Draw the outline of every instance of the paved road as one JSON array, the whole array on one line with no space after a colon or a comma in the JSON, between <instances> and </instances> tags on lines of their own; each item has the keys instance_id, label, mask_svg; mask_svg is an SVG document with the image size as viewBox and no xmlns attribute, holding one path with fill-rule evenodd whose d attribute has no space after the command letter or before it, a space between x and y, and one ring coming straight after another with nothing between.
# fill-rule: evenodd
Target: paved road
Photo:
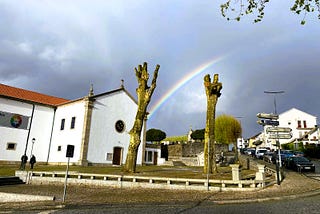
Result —
<instances>
[{"instance_id":1,"label":"paved road","mask_svg":"<svg viewBox=\"0 0 320 214\"><path fill-rule=\"evenodd\" d=\"M74 206L70 205L66 205L65 207L56 209L37 211L39 213L53 213L58 214L67 213L77 213L81 214L96 213L107 213L113 214L130 213L134 214L137 213L141 214L146 213L160 213L164 214L175 213L182 213L186 214L197 213L217 213L222 214L226 213L231 214L235 213L237 214L260 213L258 214L270 213L293 214L297 213L301 214L305 213L308 214L319 213L320 207L320 203L318 203L320 199L320 195L311 197L292 200L284 200L254 203L230 204L217 204L211 201L205 201L168 204L145 204L125 205L127 204L109 205L98 204L92 205L87 205L83 206L79 205Z\"/></svg>"},{"instance_id":2,"label":"paved road","mask_svg":"<svg viewBox=\"0 0 320 214\"><path fill-rule=\"evenodd\" d=\"M318 180L320 180L320 160L314 160L312 161L315 165L315 173L307 173L309 172L304 173L305 175L311 178Z\"/></svg>"}]
</instances>

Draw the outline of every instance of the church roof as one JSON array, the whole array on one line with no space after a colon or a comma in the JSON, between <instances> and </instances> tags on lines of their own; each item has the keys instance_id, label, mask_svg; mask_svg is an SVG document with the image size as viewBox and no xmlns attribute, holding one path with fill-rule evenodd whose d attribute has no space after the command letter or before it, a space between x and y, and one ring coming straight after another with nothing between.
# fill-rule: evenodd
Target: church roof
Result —
<instances>
[{"instance_id":1,"label":"church roof","mask_svg":"<svg viewBox=\"0 0 320 214\"><path fill-rule=\"evenodd\" d=\"M69 100L62 98L52 96L43 94L40 93L27 90L6 85L0 83L0 97L14 98L15 99L27 101L46 105L56 106L63 103L68 102Z\"/></svg>"}]
</instances>

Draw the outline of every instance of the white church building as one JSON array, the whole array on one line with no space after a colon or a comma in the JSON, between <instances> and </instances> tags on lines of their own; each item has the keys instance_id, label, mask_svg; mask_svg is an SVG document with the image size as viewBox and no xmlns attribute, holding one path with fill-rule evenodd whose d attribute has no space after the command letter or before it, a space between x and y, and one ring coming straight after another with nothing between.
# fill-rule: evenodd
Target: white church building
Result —
<instances>
[{"instance_id":1,"label":"white church building","mask_svg":"<svg viewBox=\"0 0 320 214\"><path fill-rule=\"evenodd\" d=\"M120 88L105 93L94 95L92 86L88 95L84 97L74 100L68 100L47 95L2 84L0 84L0 162L8 163L15 162L20 162L22 154L26 154L30 158L31 155L35 155L38 162L53 164L65 164L67 161L66 153L68 145L74 145L74 150L73 157L70 158L70 163L80 165L90 165L105 164L120 165L125 163L127 153L130 140L129 132L133 125L137 109L137 102L128 92L122 84ZM138 153L137 164L142 164L142 146L140 146Z\"/></svg>"}]
</instances>

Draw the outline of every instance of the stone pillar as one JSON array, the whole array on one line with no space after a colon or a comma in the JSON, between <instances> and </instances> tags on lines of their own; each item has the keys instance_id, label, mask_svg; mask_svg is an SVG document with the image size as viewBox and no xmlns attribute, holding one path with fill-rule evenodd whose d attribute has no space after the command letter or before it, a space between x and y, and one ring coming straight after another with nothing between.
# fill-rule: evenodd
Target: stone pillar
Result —
<instances>
[{"instance_id":1,"label":"stone pillar","mask_svg":"<svg viewBox=\"0 0 320 214\"><path fill-rule=\"evenodd\" d=\"M258 172L256 172L256 180L262 181L260 180L265 180L265 165L257 165L258 169Z\"/></svg>"},{"instance_id":2,"label":"stone pillar","mask_svg":"<svg viewBox=\"0 0 320 214\"><path fill-rule=\"evenodd\" d=\"M230 164L230 165L232 169L232 180L235 181L239 181L240 179L240 168L239 170L240 165L238 164Z\"/></svg>"},{"instance_id":3,"label":"stone pillar","mask_svg":"<svg viewBox=\"0 0 320 214\"><path fill-rule=\"evenodd\" d=\"M256 176L255 180L261 182L262 180L262 187L266 186L265 185L265 165L257 165L258 169L258 172L256 172Z\"/></svg>"},{"instance_id":4,"label":"stone pillar","mask_svg":"<svg viewBox=\"0 0 320 214\"><path fill-rule=\"evenodd\" d=\"M144 119L143 132L142 147L142 165L146 165L145 163L145 159L146 143L146 137L147 125L147 121L148 117L147 119L149 113L147 111Z\"/></svg>"},{"instance_id":5,"label":"stone pillar","mask_svg":"<svg viewBox=\"0 0 320 214\"><path fill-rule=\"evenodd\" d=\"M89 137L90 133L91 121L93 106L94 99L91 97L94 95L93 92L93 88L91 85L90 91L88 96L84 98L85 106L84 122L83 127L81 144L80 153L80 157L79 161L78 161L81 166L88 166L88 162L87 157L88 151Z\"/></svg>"}]
</instances>

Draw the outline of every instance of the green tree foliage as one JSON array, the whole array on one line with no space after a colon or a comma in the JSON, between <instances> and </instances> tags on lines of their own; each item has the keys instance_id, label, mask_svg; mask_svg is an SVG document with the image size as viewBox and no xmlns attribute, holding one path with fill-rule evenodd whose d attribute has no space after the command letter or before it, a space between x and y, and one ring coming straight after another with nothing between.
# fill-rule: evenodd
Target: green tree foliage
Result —
<instances>
[{"instance_id":1,"label":"green tree foliage","mask_svg":"<svg viewBox=\"0 0 320 214\"><path fill-rule=\"evenodd\" d=\"M239 160L238 159L238 155L237 140L242 134L242 130L240 122L237 119L232 116L224 114L222 114L217 117L215 121L215 139L217 143L233 144L235 149L235 161Z\"/></svg>"},{"instance_id":2,"label":"green tree foliage","mask_svg":"<svg viewBox=\"0 0 320 214\"><path fill-rule=\"evenodd\" d=\"M233 143L237 141L237 138L241 137L241 132L242 132L240 123L237 119L232 116L224 114L222 114L217 117L215 121L215 128L216 134L215 139L217 143L222 143L229 144Z\"/></svg>"},{"instance_id":3,"label":"green tree foliage","mask_svg":"<svg viewBox=\"0 0 320 214\"><path fill-rule=\"evenodd\" d=\"M180 136L171 136L167 137L162 141L177 142L187 142L188 138L187 135L184 135Z\"/></svg>"},{"instance_id":4,"label":"green tree foliage","mask_svg":"<svg viewBox=\"0 0 320 214\"><path fill-rule=\"evenodd\" d=\"M146 136L146 140L148 141L155 142L159 142L164 139L166 138L166 133L161 130L157 129L149 129L148 131L147 129Z\"/></svg>"},{"instance_id":5,"label":"green tree foliage","mask_svg":"<svg viewBox=\"0 0 320 214\"><path fill-rule=\"evenodd\" d=\"M257 14L254 20L255 23L259 22L263 19L264 15L264 11L265 7L270 0L228 0L223 4L221 4L221 13L223 17L227 17L227 21L232 19L239 21L244 15L253 14ZM319 20L320 18L320 0L293 0L293 4L290 10L294 13L300 15L300 13L303 17L300 24L304 25L306 21L305 22L306 14L316 12ZM228 15L230 12L234 14L233 18Z\"/></svg>"},{"instance_id":6,"label":"green tree foliage","mask_svg":"<svg viewBox=\"0 0 320 214\"><path fill-rule=\"evenodd\" d=\"M192 132L191 137L191 138L195 140L199 140L203 141L204 139L204 137L205 129L198 129L200 130L196 130Z\"/></svg>"}]
</instances>

